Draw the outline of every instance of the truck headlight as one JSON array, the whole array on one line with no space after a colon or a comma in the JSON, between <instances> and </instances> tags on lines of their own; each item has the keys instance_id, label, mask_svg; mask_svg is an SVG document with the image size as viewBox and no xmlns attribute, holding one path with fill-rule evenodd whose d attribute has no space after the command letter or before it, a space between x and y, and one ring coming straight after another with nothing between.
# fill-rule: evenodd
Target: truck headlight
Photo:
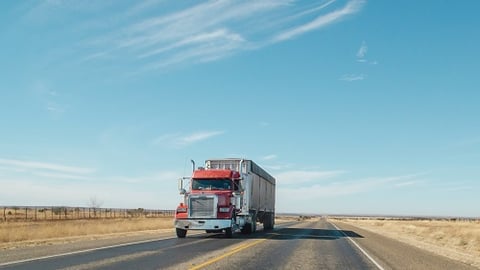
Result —
<instances>
[{"instance_id":1,"label":"truck headlight","mask_svg":"<svg viewBox=\"0 0 480 270\"><path fill-rule=\"evenodd\" d=\"M219 210L219 212L223 213L227 213L231 210L230 209L229 207L220 207Z\"/></svg>"}]
</instances>

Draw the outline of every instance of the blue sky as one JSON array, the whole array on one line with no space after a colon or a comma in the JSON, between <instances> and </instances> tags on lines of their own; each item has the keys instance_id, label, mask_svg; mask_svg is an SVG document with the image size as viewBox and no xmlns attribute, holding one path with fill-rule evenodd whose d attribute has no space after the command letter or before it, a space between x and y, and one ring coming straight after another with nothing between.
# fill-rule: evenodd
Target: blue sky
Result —
<instances>
[{"instance_id":1,"label":"blue sky","mask_svg":"<svg viewBox=\"0 0 480 270\"><path fill-rule=\"evenodd\" d=\"M480 2L420 1L205 1L50 1L0 1L1 66L0 95L0 205L56 205L87 206L91 197L96 197L106 207L173 209L180 200L176 179L190 173L190 158L200 164L207 158L242 157L254 160L277 178L277 212L305 212L309 213L480 216L480 96L478 78L480 67L480 21L477 14Z\"/></svg>"}]
</instances>

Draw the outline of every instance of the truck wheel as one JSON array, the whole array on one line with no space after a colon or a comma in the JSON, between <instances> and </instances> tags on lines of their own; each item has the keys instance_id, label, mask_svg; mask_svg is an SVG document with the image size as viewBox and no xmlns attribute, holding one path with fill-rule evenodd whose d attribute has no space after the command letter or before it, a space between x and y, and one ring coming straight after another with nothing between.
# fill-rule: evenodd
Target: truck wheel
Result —
<instances>
[{"instance_id":1,"label":"truck wheel","mask_svg":"<svg viewBox=\"0 0 480 270\"><path fill-rule=\"evenodd\" d=\"M176 228L176 234L178 238L185 238L187 233L187 230Z\"/></svg>"},{"instance_id":2,"label":"truck wheel","mask_svg":"<svg viewBox=\"0 0 480 270\"><path fill-rule=\"evenodd\" d=\"M225 229L225 236L228 238L232 238L234 229L232 228L234 228L235 220L233 217L231 221L230 227Z\"/></svg>"},{"instance_id":3,"label":"truck wheel","mask_svg":"<svg viewBox=\"0 0 480 270\"><path fill-rule=\"evenodd\" d=\"M233 232L232 228L226 228L225 231L225 237L228 238L232 238L233 234Z\"/></svg>"},{"instance_id":4,"label":"truck wheel","mask_svg":"<svg viewBox=\"0 0 480 270\"><path fill-rule=\"evenodd\" d=\"M257 216L255 212L252 216L251 230L250 231L251 233L255 233L256 232L256 228Z\"/></svg>"},{"instance_id":5,"label":"truck wheel","mask_svg":"<svg viewBox=\"0 0 480 270\"><path fill-rule=\"evenodd\" d=\"M263 224L264 230L269 230L270 225L269 222L270 224L270 219L268 214L266 214L263 220Z\"/></svg>"},{"instance_id":6,"label":"truck wheel","mask_svg":"<svg viewBox=\"0 0 480 270\"><path fill-rule=\"evenodd\" d=\"M244 227L241 230L241 231L243 234L247 234L251 233L252 226L251 223L246 223Z\"/></svg>"},{"instance_id":7,"label":"truck wheel","mask_svg":"<svg viewBox=\"0 0 480 270\"><path fill-rule=\"evenodd\" d=\"M274 223L274 215L272 213L268 213L264 218L264 228L265 230L269 230L273 229Z\"/></svg>"}]
</instances>

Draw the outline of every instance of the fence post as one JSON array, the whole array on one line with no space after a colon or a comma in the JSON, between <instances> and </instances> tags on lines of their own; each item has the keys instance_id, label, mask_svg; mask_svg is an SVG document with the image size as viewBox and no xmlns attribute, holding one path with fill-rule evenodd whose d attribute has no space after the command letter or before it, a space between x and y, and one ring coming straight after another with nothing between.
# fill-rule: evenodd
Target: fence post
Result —
<instances>
[{"instance_id":1,"label":"fence post","mask_svg":"<svg viewBox=\"0 0 480 270\"><path fill-rule=\"evenodd\" d=\"M4 221L8 220L7 219L6 214L6 207L4 207L3 216L4 214Z\"/></svg>"},{"instance_id":2,"label":"fence post","mask_svg":"<svg viewBox=\"0 0 480 270\"><path fill-rule=\"evenodd\" d=\"M26 206L25 211L25 221L29 220L28 219L28 209Z\"/></svg>"}]
</instances>

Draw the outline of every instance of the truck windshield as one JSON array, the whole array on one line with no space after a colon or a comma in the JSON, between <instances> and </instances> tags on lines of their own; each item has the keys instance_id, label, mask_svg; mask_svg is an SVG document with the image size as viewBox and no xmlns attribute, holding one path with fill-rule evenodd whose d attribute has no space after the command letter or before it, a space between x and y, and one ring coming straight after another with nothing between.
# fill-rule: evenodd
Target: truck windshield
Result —
<instances>
[{"instance_id":1,"label":"truck windshield","mask_svg":"<svg viewBox=\"0 0 480 270\"><path fill-rule=\"evenodd\" d=\"M195 190L231 190L232 185L232 181L229 179L193 179L192 182L192 189Z\"/></svg>"}]
</instances>

